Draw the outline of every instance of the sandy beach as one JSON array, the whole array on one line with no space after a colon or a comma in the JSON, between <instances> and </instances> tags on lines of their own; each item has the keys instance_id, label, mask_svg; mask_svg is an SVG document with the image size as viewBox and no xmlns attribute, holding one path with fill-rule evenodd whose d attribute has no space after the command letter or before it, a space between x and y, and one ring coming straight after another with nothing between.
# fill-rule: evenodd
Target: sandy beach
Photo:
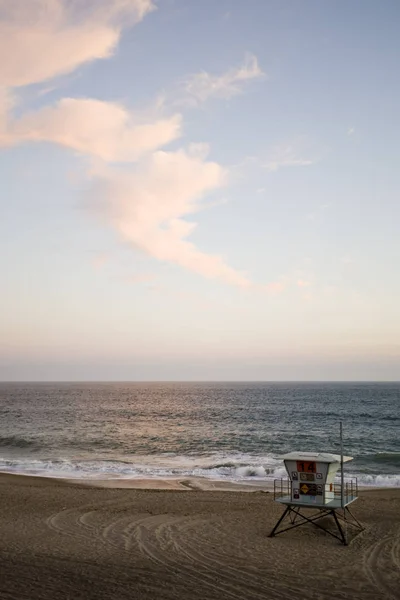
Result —
<instances>
[{"instance_id":1,"label":"sandy beach","mask_svg":"<svg viewBox=\"0 0 400 600\"><path fill-rule=\"evenodd\" d=\"M273 495L265 491L246 492L197 489L188 481L165 484L170 489L145 489L149 482L136 483L136 489L89 486L62 481L19 476L0 475L0 598L9 599L159 599L244 599L248 598L283 599L311 599L340 598L359 599L400 598L400 490L364 490L354 506L354 512L367 528L345 548L332 537L309 525L269 539L268 534L283 509L273 501Z\"/></svg>"}]
</instances>

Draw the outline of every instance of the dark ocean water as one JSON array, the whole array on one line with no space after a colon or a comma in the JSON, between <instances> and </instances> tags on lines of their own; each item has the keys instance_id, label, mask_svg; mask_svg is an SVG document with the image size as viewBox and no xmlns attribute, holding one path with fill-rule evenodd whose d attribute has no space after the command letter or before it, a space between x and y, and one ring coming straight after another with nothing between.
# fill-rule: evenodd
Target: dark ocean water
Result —
<instances>
[{"instance_id":1,"label":"dark ocean water","mask_svg":"<svg viewBox=\"0 0 400 600\"><path fill-rule=\"evenodd\" d=\"M0 383L0 471L70 477L115 478L182 476L196 475L209 478L239 481L266 481L285 475L279 455L292 450L339 452L339 421L344 420L345 453L355 458L346 471L357 475L361 485L400 486L400 383L88 383L56 383L40 384Z\"/></svg>"}]
</instances>

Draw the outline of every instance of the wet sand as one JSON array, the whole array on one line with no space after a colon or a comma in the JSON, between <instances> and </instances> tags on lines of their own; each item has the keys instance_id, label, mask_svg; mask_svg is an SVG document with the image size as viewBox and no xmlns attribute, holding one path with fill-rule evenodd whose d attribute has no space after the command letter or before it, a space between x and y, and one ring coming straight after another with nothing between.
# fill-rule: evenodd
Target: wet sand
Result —
<instances>
[{"instance_id":1,"label":"wet sand","mask_svg":"<svg viewBox=\"0 0 400 600\"><path fill-rule=\"evenodd\" d=\"M30 477L0 475L0 598L9 600L144 599L210 599L329 599L400 599L400 490L364 490L353 507L354 514L367 528L346 547L322 531L310 525L298 528L274 538L267 537L282 510L267 491L202 490L202 482L187 480L164 483L168 489L148 489L149 481L136 482L136 488L95 487L75 483Z\"/></svg>"}]
</instances>

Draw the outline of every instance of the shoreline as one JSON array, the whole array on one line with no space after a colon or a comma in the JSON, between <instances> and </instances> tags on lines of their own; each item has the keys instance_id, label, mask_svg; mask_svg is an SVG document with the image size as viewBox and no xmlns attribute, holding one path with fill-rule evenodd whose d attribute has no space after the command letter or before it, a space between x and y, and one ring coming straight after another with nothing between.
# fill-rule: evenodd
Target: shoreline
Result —
<instances>
[{"instance_id":1,"label":"shoreline","mask_svg":"<svg viewBox=\"0 0 400 600\"><path fill-rule=\"evenodd\" d=\"M0 472L0 482L3 478L34 480L44 482L56 482L89 488L131 490L190 491L217 492L238 492L257 493L261 492L273 494L274 486L273 481L263 482L258 481L252 482L239 482L220 480L213 480L205 478L192 476L193 477L137 478L127 479L119 478L90 479L78 478L45 476L36 474ZM399 487L369 486L358 486L359 492L387 491L400 491Z\"/></svg>"},{"instance_id":2,"label":"shoreline","mask_svg":"<svg viewBox=\"0 0 400 600\"><path fill-rule=\"evenodd\" d=\"M12 480L30 480L44 482L56 482L81 486L87 488L96 488L144 490L205 491L252 492L273 492L273 482L256 482L252 483L244 482L235 482L218 480L214 480L198 477L170 478L134 478L130 479L116 478L93 479L75 478L66 478L28 474L0 472L0 481L9 478Z\"/></svg>"}]
</instances>

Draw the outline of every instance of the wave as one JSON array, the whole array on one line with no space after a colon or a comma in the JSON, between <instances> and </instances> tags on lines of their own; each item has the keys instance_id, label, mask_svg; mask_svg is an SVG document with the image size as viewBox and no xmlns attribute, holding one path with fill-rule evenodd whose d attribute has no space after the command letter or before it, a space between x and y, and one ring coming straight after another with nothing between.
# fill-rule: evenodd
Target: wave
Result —
<instances>
[{"instance_id":1,"label":"wave","mask_svg":"<svg viewBox=\"0 0 400 600\"><path fill-rule=\"evenodd\" d=\"M72 440L66 438L57 438L57 447L63 449L68 449L72 447L80 451L93 451L94 448L101 451L106 450L118 450L123 449L125 445L123 441L115 441L111 442L100 437L88 439L85 438ZM36 435L31 438L26 438L18 435L4 436L0 436L0 448L12 448L31 449L39 451L45 451L54 448L54 438Z\"/></svg>"},{"instance_id":2,"label":"wave","mask_svg":"<svg viewBox=\"0 0 400 600\"><path fill-rule=\"evenodd\" d=\"M9 448L7 447L18 448L30 448L37 447L37 443L33 440L14 435L12 436L0 436L0 447Z\"/></svg>"},{"instance_id":3,"label":"wave","mask_svg":"<svg viewBox=\"0 0 400 600\"><path fill-rule=\"evenodd\" d=\"M387 471L388 469L395 468L396 470L400 470L400 452L376 452L378 453L364 454L360 454L355 461L355 466L362 467L362 471L375 473L381 470Z\"/></svg>"},{"instance_id":4,"label":"wave","mask_svg":"<svg viewBox=\"0 0 400 600\"><path fill-rule=\"evenodd\" d=\"M274 457L250 457L238 456L226 461L216 460L210 457L196 458L184 456L169 456L161 455L157 457L135 457L132 461L107 459L90 460L54 459L10 459L0 458L0 472L30 475L37 475L56 478L97 480L106 479L136 479L140 478L153 479L198 477L214 480L237 482L272 483L274 479L287 478L286 471L280 460ZM348 472L346 476L357 477L359 487L400 487L400 474L379 474Z\"/></svg>"},{"instance_id":5,"label":"wave","mask_svg":"<svg viewBox=\"0 0 400 600\"><path fill-rule=\"evenodd\" d=\"M381 452L372 456L373 460L378 462L382 462L391 464L400 465L400 452Z\"/></svg>"},{"instance_id":6,"label":"wave","mask_svg":"<svg viewBox=\"0 0 400 600\"><path fill-rule=\"evenodd\" d=\"M222 462L213 460L208 457L198 457L198 458L161 455L157 457L152 456L144 457L137 457L130 462L125 459L121 460L100 459L96 460L48 459L0 459L0 471L53 477L98 479L107 478L128 478L203 477L209 479L218 479L234 481L257 479L262 481L285 477L286 472L280 460L269 457L262 459L244 460L243 456Z\"/></svg>"},{"instance_id":7,"label":"wave","mask_svg":"<svg viewBox=\"0 0 400 600\"><path fill-rule=\"evenodd\" d=\"M357 477L359 487L370 487L395 488L400 487L400 474L387 474L383 475L361 474ZM353 474L356 476L358 474Z\"/></svg>"}]
</instances>

